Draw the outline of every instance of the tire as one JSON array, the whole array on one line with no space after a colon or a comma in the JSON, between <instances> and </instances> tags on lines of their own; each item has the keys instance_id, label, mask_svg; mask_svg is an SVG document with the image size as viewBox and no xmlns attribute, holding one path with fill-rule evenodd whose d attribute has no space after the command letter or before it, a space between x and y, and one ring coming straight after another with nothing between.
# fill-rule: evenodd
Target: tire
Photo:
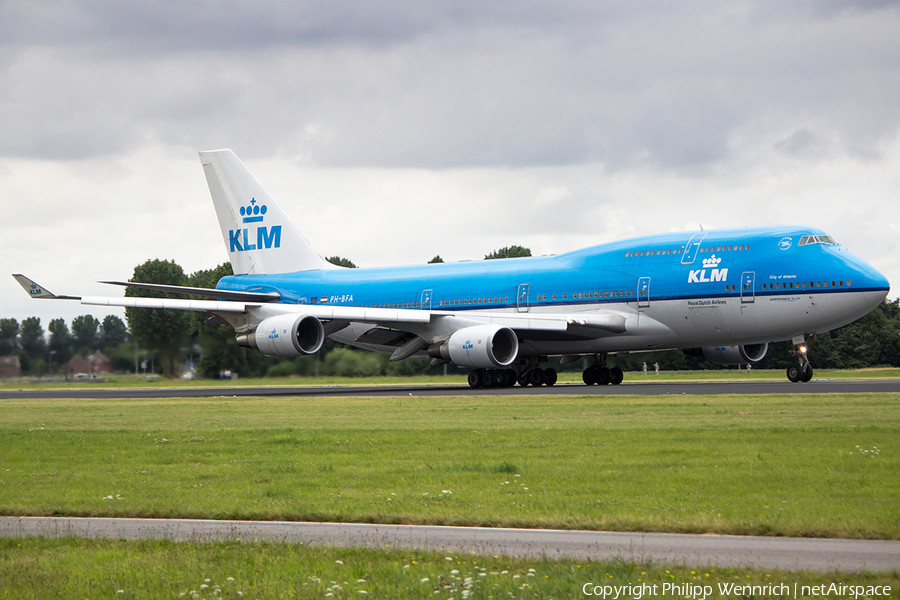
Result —
<instances>
[{"instance_id":1,"label":"tire","mask_svg":"<svg viewBox=\"0 0 900 600\"><path fill-rule=\"evenodd\" d=\"M496 386L496 381L495 372L492 370L486 370L481 372L481 383L482 387L490 388Z\"/></svg>"},{"instance_id":2,"label":"tire","mask_svg":"<svg viewBox=\"0 0 900 600\"><path fill-rule=\"evenodd\" d=\"M544 375L545 383L548 387L555 385L558 379L558 375L555 369L549 368L543 370Z\"/></svg>"},{"instance_id":3,"label":"tire","mask_svg":"<svg viewBox=\"0 0 900 600\"><path fill-rule=\"evenodd\" d=\"M480 374L478 371L471 371L468 376L468 383L471 388L476 388L480 387L481 383Z\"/></svg>"},{"instance_id":4,"label":"tire","mask_svg":"<svg viewBox=\"0 0 900 600\"><path fill-rule=\"evenodd\" d=\"M612 375L610 369L606 367L601 367L598 372L597 379L599 385L607 385L611 383L612 379Z\"/></svg>"},{"instance_id":5,"label":"tire","mask_svg":"<svg viewBox=\"0 0 900 600\"><path fill-rule=\"evenodd\" d=\"M813 375L813 367L808 363L803 367L803 371L801 379L802 382L808 382L812 379Z\"/></svg>"},{"instance_id":6,"label":"tire","mask_svg":"<svg viewBox=\"0 0 900 600\"><path fill-rule=\"evenodd\" d=\"M543 370L539 368L535 368L527 374L527 378L529 381L529 383L535 387L539 387L545 383L545 380Z\"/></svg>"},{"instance_id":7,"label":"tire","mask_svg":"<svg viewBox=\"0 0 900 600\"><path fill-rule=\"evenodd\" d=\"M789 366L786 371L787 377L790 381L795 383L800 381L803 373L802 368L798 362Z\"/></svg>"},{"instance_id":8,"label":"tire","mask_svg":"<svg viewBox=\"0 0 900 600\"><path fill-rule=\"evenodd\" d=\"M593 366L589 368L584 370L583 375L583 381L586 385L590 386L597 383L596 370Z\"/></svg>"},{"instance_id":9,"label":"tire","mask_svg":"<svg viewBox=\"0 0 900 600\"><path fill-rule=\"evenodd\" d=\"M624 373L621 368L617 367L611 368L611 377L612 375L611 384L613 385L617 385L621 384L624 378Z\"/></svg>"}]
</instances>

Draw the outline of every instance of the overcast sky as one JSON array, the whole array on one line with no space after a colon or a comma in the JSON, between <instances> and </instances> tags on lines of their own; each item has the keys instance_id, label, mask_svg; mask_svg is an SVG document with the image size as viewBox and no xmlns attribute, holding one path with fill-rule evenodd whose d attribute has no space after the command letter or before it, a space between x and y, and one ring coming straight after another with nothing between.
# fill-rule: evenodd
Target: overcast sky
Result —
<instances>
[{"instance_id":1,"label":"overcast sky","mask_svg":"<svg viewBox=\"0 0 900 600\"><path fill-rule=\"evenodd\" d=\"M242 1L0 0L0 317L40 316L45 329L51 318L108 312L74 303L31 301L8 274L23 272L58 294L122 295L97 280L130 278L135 266L151 258L172 259L190 273L228 260L197 154L198 150L232 148L322 255L343 255L363 267L425 262L438 253L446 260L479 259L494 249L517 243L544 255L637 235L751 225L801 224L821 227L888 276L896 289L900 282L900 6L897 1L584 2Z\"/></svg>"}]
</instances>

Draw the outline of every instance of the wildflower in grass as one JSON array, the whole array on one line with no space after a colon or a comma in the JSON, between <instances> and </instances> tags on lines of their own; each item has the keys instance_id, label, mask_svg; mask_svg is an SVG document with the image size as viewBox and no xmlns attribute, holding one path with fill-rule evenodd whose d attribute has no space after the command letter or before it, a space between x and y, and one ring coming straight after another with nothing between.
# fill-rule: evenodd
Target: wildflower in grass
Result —
<instances>
[{"instance_id":1,"label":"wildflower in grass","mask_svg":"<svg viewBox=\"0 0 900 600\"><path fill-rule=\"evenodd\" d=\"M335 563L341 565L345 564L344 563L343 561L339 560L335 560Z\"/></svg>"},{"instance_id":2,"label":"wildflower in grass","mask_svg":"<svg viewBox=\"0 0 900 600\"><path fill-rule=\"evenodd\" d=\"M429 581L429 578L425 577L427 578L422 578L420 581L420 583L425 583Z\"/></svg>"}]
</instances>

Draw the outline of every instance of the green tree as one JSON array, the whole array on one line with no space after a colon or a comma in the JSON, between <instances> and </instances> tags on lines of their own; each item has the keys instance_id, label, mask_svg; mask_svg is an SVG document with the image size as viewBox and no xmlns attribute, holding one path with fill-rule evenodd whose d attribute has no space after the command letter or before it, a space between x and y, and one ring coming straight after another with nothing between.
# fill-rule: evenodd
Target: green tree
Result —
<instances>
[{"instance_id":1,"label":"green tree","mask_svg":"<svg viewBox=\"0 0 900 600\"><path fill-rule=\"evenodd\" d=\"M337 256L332 256L325 259L330 263L339 266L349 268L357 268L357 265L348 259Z\"/></svg>"},{"instance_id":2,"label":"green tree","mask_svg":"<svg viewBox=\"0 0 900 600\"><path fill-rule=\"evenodd\" d=\"M72 354L72 339L68 327L63 318L58 318L50 321L48 328L50 334L49 343L49 350L53 355L51 359L51 363L63 364L71 358Z\"/></svg>"},{"instance_id":3,"label":"green tree","mask_svg":"<svg viewBox=\"0 0 900 600\"><path fill-rule=\"evenodd\" d=\"M484 257L485 260L496 259L522 257L528 257L532 256L531 250L525 247L516 245L511 245L492 252Z\"/></svg>"},{"instance_id":4,"label":"green tree","mask_svg":"<svg viewBox=\"0 0 900 600\"><path fill-rule=\"evenodd\" d=\"M241 377L263 374L274 360L263 356L260 352L240 347L234 341L235 333L232 327L218 318L211 318L205 313L191 313L191 325L192 335L202 348L202 356L197 367L199 373L206 377L217 377L220 372L225 369L238 373ZM193 287L214 288L222 277L233 275L232 264L225 262L212 269L196 271L189 276L189 285Z\"/></svg>"},{"instance_id":5,"label":"green tree","mask_svg":"<svg viewBox=\"0 0 900 600\"><path fill-rule=\"evenodd\" d=\"M32 368L36 369L41 365L46 364L47 352L47 347L43 329L39 317L31 317L23 320L20 326L19 343L20 348L24 351L24 356L28 358L28 367L23 363L23 369L30 372Z\"/></svg>"},{"instance_id":6,"label":"green tree","mask_svg":"<svg viewBox=\"0 0 900 600\"><path fill-rule=\"evenodd\" d=\"M18 348L18 337L20 328L17 320L13 318L0 318L0 356L4 356L9 355Z\"/></svg>"},{"instance_id":7,"label":"green tree","mask_svg":"<svg viewBox=\"0 0 900 600\"><path fill-rule=\"evenodd\" d=\"M176 376L175 363L183 346L187 343L190 322L190 318L186 311L165 309L125 308L128 327L141 347L159 352L163 367L163 376L172 378ZM182 268L173 261L154 259L135 267L131 282L152 283L184 286L188 282ZM125 297L177 298L181 295L155 290L149 290L126 286Z\"/></svg>"},{"instance_id":8,"label":"green tree","mask_svg":"<svg viewBox=\"0 0 900 600\"><path fill-rule=\"evenodd\" d=\"M82 315L73 319L71 329L73 341L73 345L76 351L79 352L86 348L91 351L97 350L100 346L100 338L98 333L100 322L91 315Z\"/></svg>"},{"instance_id":9,"label":"green tree","mask_svg":"<svg viewBox=\"0 0 900 600\"><path fill-rule=\"evenodd\" d=\"M115 315L107 315L100 326L99 337L100 347L105 351L106 347L117 346L128 341L128 330L123 320Z\"/></svg>"},{"instance_id":10,"label":"green tree","mask_svg":"<svg viewBox=\"0 0 900 600\"><path fill-rule=\"evenodd\" d=\"M428 264L432 264L443 263L445 262L441 256L439 255L435 255L429 262L428 260Z\"/></svg>"}]
</instances>

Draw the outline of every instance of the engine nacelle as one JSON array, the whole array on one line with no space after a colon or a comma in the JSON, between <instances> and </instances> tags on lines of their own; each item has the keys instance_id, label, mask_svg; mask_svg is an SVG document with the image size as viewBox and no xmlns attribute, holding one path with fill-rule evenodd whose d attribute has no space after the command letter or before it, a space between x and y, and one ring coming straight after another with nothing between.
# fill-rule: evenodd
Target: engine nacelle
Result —
<instances>
[{"instance_id":1,"label":"engine nacelle","mask_svg":"<svg viewBox=\"0 0 900 600\"><path fill-rule=\"evenodd\" d=\"M712 363L720 365L734 365L752 363L762 360L767 351L768 343L745 345L695 348L683 349L684 353L691 356L701 357Z\"/></svg>"},{"instance_id":2,"label":"engine nacelle","mask_svg":"<svg viewBox=\"0 0 900 600\"><path fill-rule=\"evenodd\" d=\"M283 315L263 320L254 332L237 336L237 343L242 346L256 348L268 356L291 357L313 354L321 348L325 338L324 327L319 319L310 315L301 316L295 315Z\"/></svg>"},{"instance_id":3,"label":"engine nacelle","mask_svg":"<svg viewBox=\"0 0 900 600\"><path fill-rule=\"evenodd\" d=\"M518 351L518 340L514 332L507 327L489 324L485 324L461 329L453 333L445 343L429 347L429 354L436 358L449 359L459 366L471 368L495 368L509 365L516 359Z\"/></svg>"}]
</instances>

